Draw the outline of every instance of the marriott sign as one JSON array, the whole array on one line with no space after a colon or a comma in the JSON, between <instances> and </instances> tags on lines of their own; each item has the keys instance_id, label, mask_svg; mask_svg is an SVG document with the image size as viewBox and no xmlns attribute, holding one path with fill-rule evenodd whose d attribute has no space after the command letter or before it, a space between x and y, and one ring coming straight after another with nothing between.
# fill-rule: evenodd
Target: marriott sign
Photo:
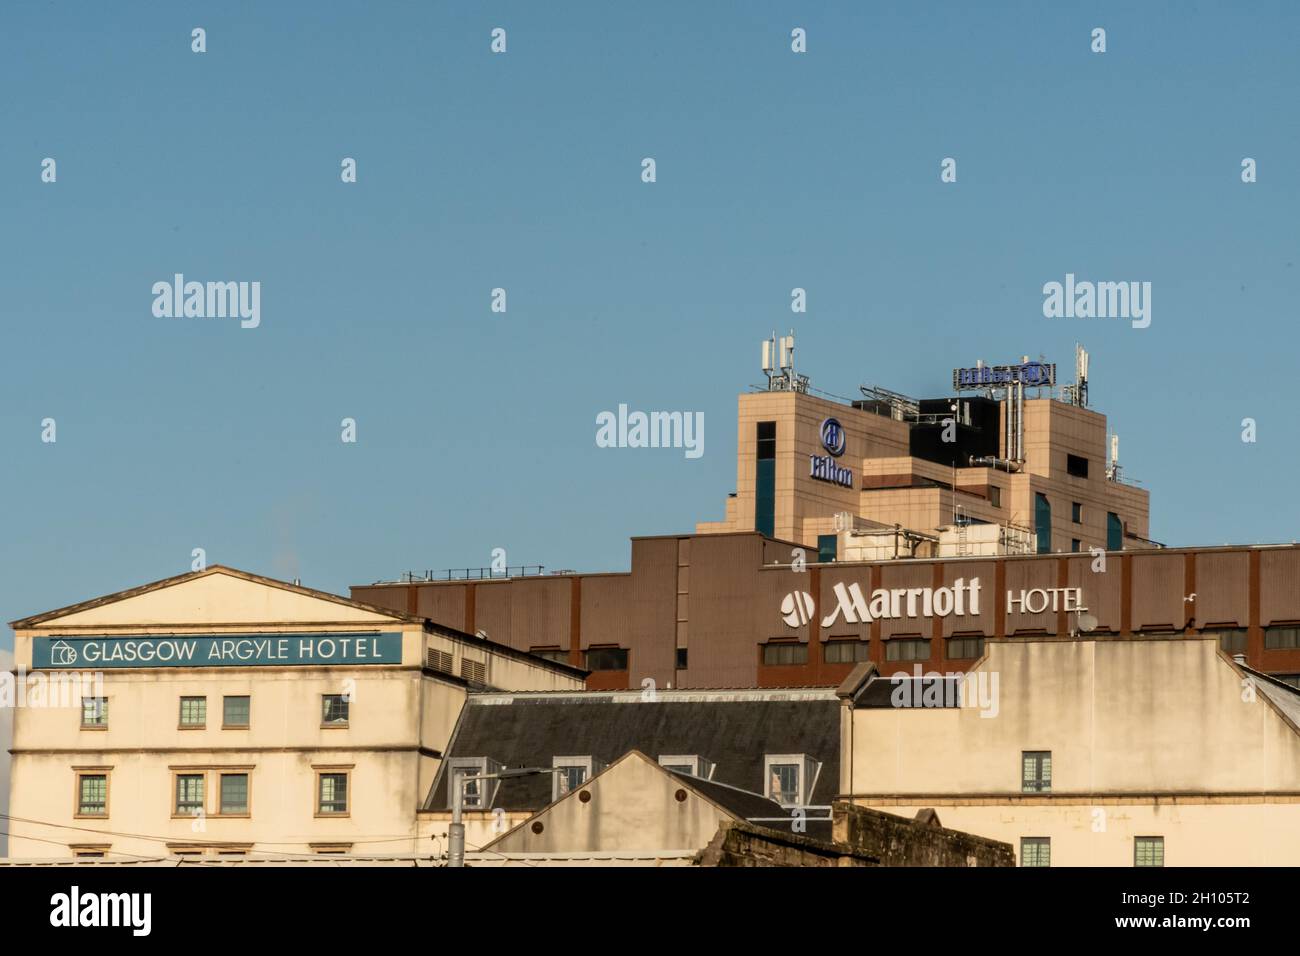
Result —
<instances>
[{"instance_id":1,"label":"marriott sign","mask_svg":"<svg viewBox=\"0 0 1300 956\"><path fill-rule=\"evenodd\" d=\"M844 624L869 624L875 620L980 615L981 584L978 576L968 580L958 577L950 587L879 588L866 594L858 583L836 583L832 589L836 602L835 608L821 619L821 628L829 628L842 619ZM1039 588L1007 592L1006 613L1038 614L1047 611L1083 612L1088 609L1082 605L1082 588ZM815 603L808 592L790 592L781 602L782 619L790 628L805 625L813 618Z\"/></svg>"}]
</instances>

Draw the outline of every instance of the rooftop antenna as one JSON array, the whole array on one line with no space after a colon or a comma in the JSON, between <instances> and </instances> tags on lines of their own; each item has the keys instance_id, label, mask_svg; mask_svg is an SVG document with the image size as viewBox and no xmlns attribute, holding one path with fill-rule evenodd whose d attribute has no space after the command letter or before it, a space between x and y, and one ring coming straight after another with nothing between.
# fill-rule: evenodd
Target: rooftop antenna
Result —
<instances>
[{"instance_id":1,"label":"rooftop antenna","mask_svg":"<svg viewBox=\"0 0 1300 956\"><path fill-rule=\"evenodd\" d=\"M1067 389L1070 395L1071 403L1081 407L1087 407L1088 399L1089 353L1077 342L1075 348L1075 384Z\"/></svg>"},{"instance_id":2,"label":"rooftop antenna","mask_svg":"<svg viewBox=\"0 0 1300 956\"><path fill-rule=\"evenodd\" d=\"M1121 467L1119 463L1119 437L1117 433L1112 433L1110 437L1110 461L1107 467L1106 474L1107 479L1111 481L1120 481Z\"/></svg>"},{"instance_id":3,"label":"rooftop antenna","mask_svg":"<svg viewBox=\"0 0 1300 956\"><path fill-rule=\"evenodd\" d=\"M767 378L769 391L784 391L807 392L809 377L796 374L794 366L794 352L795 344L794 331L790 330L789 335L778 337L775 332L762 344L762 369Z\"/></svg>"}]
</instances>

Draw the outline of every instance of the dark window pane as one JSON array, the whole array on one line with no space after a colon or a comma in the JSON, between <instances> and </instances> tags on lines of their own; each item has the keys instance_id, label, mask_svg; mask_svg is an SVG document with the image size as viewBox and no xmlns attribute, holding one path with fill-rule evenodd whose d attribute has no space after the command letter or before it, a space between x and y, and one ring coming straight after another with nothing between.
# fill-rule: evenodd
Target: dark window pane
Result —
<instances>
[{"instance_id":1,"label":"dark window pane","mask_svg":"<svg viewBox=\"0 0 1300 956\"><path fill-rule=\"evenodd\" d=\"M793 642L763 644L763 664L768 665L799 665L806 664L808 659L807 645Z\"/></svg>"},{"instance_id":2,"label":"dark window pane","mask_svg":"<svg viewBox=\"0 0 1300 956\"><path fill-rule=\"evenodd\" d=\"M1039 837L1021 839L1021 867L1050 867L1050 839Z\"/></svg>"},{"instance_id":3,"label":"dark window pane","mask_svg":"<svg viewBox=\"0 0 1300 956\"><path fill-rule=\"evenodd\" d=\"M319 779L319 813L347 813L347 774L335 773L322 773Z\"/></svg>"},{"instance_id":4,"label":"dark window pane","mask_svg":"<svg viewBox=\"0 0 1300 956\"><path fill-rule=\"evenodd\" d=\"M223 725L233 727L249 726L250 706L250 698L246 696L228 696L223 698Z\"/></svg>"},{"instance_id":5,"label":"dark window pane","mask_svg":"<svg viewBox=\"0 0 1300 956\"><path fill-rule=\"evenodd\" d=\"M176 813L181 814L189 813L196 814L204 810L204 777L200 774L183 774L176 777Z\"/></svg>"},{"instance_id":6,"label":"dark window pane","mask_svg":"<svg viewBox=\"0 0 1300 956\"><path fill-rule=\"evenodd\" d=\"M1135 837L1135 866L1142 867L1164 867L1164 848L1163 837Z\"/></svg>"},{"instance_id":7,"label":"dark window pane","mask_svg":"<svg viewBox=\"0 0 1300 956\"><path fill-rule=\"evenodd\" d=\"M1220 629L1219 636L1221 649L1228 654L1246 653L1247 648L1248 630L1244 628Z\"/></svg>"},{"instance_id":8,"label":"dark window pane","mask_svg":"<svg viewBox=\"0 0 1300 956\"><path fill-rule=\"evenodd\" d=\"M948 640L948 659L957 660L978 659L983 653L983 645L984 641L982 637L956 637Z\"/></svg>"},{"instance_id":9,"label":"dark window pane","mask_svg":"<svg viewBox=\"0 0 1300 956\"><path fill-rule=\"evenodd\" d=\"M624 648L608 647L606 648L591 648L586 653L586 669L593 671L619 671L628 669L628 650Z\"/></svg>"},{"instance_id":10,"label":"dark window pane","mask_svg":"<svg viewBox=\"0 0 1300 956\"><path fill-rule=\"evenodd\" d=\"M885 641L886 655L886 661L905 661L928 660L931 655L931 643L929 639L909 638L894 638Z\"/></svg>"},{"instance_id":11,"label":"dark window pane","mask_svg":"<svg viewBox=\"0 0 1300 956\"><path fill-rule=\"evenodd\" d=\"M348 723L350 714L349 702L346 695L323 695L322 714L322 723L339 725Z\"/></svg>"},{"instance_id":12,"label":"dark window pane","mask_svg":"<svg viewBox=\"0 0 1300 956\"><path fill-rule=\"evenodd\" d=\"M1051 752L1022 752L1022 792L1051 792Z\"/></svg>"},{"instance_id":13,"label":"dark window pane","mask_svg":"<svg viewBox=\"0 0 1300 956\"><path fill-rule=\"evenodd\" d=\"M220 782L220 813L225 814L243 814L248 812L248 774L222 774Z\"/></svg>"},{"instance_id":14,"label":"dark window pane","mask_svg":"<svg viewBox=\"0 0 1300 956\"><path fill-rule=\"evenodd\" d=\"M1265 628L1265 648L1270 649L1294 649L1300 646L1300 626L1273 626Z\"/></svg>"},{"instance_id":15,"label":"dark window pane","mask_svg":"<svg viewBox=\"0 0 1300 956\"><path fill-rule=\"evenodd\" d=\"M848 663L869 660L870 645L868 641L850 640L836 640L825 643L824 659L826 663Z\"/></svg>"}]
</instances>

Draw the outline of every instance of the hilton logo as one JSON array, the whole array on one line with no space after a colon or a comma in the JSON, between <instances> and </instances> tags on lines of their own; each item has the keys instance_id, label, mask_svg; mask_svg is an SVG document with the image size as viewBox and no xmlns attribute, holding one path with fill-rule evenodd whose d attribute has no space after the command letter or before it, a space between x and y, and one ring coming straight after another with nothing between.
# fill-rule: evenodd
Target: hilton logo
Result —
<instances>
[{"instance_id":1,"label":"hilton logo","mask_svg":"<svg viewBox=\"0 0 1300 956\"><path fill-rule=\"evenodd\" d=\"M829 452L832 457L838 457L844 453L846 442L845 432L840 422L834 418L826 418L820 426L820 436L823 447Z\"/></svg>"},{"instance_id":2,"label":"hilton logo","mask_svg":"<svg viewBox=\"0 0 1300 956\"><path fill-rule=\"evenodd\" d=\"M838 465L834 460L844 453L846 445L845 429L837 419L830 417L822 421L819 432L821 444L829 454L825 456L810 455L810 470L809 475L812 479L833 483L848 488L853 488L853 475L852 470Z\"/></svg>"},{"instance_id":3,"label":"hilton logo","mask_svg":"<svg viewBox=\"0 0 1300 956\"><path fill-rule=\"evenodd\" d=\"M852 470L838 465L831 456L810 456L810 471L809 476L814 479L833 483L848 488L853 488L853 475Z\"/></svg>"}]
</instances>

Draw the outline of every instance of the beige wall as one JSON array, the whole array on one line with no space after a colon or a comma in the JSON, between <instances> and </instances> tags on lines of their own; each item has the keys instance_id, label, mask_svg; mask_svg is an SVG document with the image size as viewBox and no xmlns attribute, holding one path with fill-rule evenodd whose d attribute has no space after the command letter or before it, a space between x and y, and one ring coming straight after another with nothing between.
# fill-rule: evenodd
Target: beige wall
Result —
<instances>
[{"instance_id":1,"label":"beige wall","mask_svg":"<svg viewBox=\"0 0 1300 956\"><path fill-rule=\"evenodd\" d=\"M668 774L648 758L634 751L628 754L577 790L486 846L488 850L509 853L593 851L638 851L704 849L724 822L735 818ZM584 790L592 797L585 804L579 797ZM535 824L541 823L542 833L533 832ZM676 798L679 791L686 797L683 801Z\"/></svg>"},{"instance_id":2,"label":"beige wall","mask_svg":"<svg viewBox=\"0 0 1300 956\"><path fill-rule=\"evenodd\" d=\"M698 534L754 530L756 426L759 421L777 422L775 537L815 546L817 535L831 533L833 516L842 511L873 522L931 534L952 522L955 504L969 517L1033 528L1035 492L1045 493L1052 507L1052 551L1067 552L1077 538L1081 550L1107 546L1107 512L1116 512L1135 536L1149 536L1149 493L1142 488L1105 479L1107 448L1105 415L1046 398L1025 401L1025 468L1017 475L986 468L952 468L909 457L907 424L814 396L788 392L766 392L740 395L736 497L727 499L725 520L698 523ZM854 488L845 488L809 477L809 456L826 454L820 443L819 424L827 417L836 417L846 429L846 450L837 463L853 470ZM959 494L933 487L863 488L863 478L930 479L954 484L973 493ZM1089 459L1088 479L1075 478L1066 472L1069 453ZM996 508L982 495L990 483L1002 489L1001 504ZM1082 522L1072 521L1072 503L1083 505Z\"/></svg>"},{"instance_id":3,"label":"beige wall","mask_svg":"<svg viewBox=\"0 0 1300 956\"><path fill-rule=\"evenodd\" d=\"M102 692L108 699L108 729L83 729L78 699L61 708L20 707L15 709L9 855L19 857L67 857L73 844L110 844L113 854L157 855L173 844L237 844L267 853L309 851L314 844L343 843L356 852L421 852L431 849L418 830L417 811L430 786L466 698L462 662L481 663L487 685L504 690L578 690L583 682L544 663L425 627L423 622L212 569L154 590L86 607L16 628L16 664L29 669L34 638L55 635L228 634L261 633L399 631L402 635L402 663L381 665L104 668ZM77 768L108 775L108 816L77 818ZM338 817L317 814L317 769L349 773L348 813ZM224 818L219 815L219 775L222 769L249 774L249 814ZM206 773L204 818L175 815L175 773ZM347 727L322 727L322 696L326 694L347 694L351 700ZM179 728L180 697L206 697L207 719L203 729ZM223 697L250 697L249 727L222 728ZM452 656L451 676L423 673L432 649Z\"/></svg>"},{"instance_id":4,"label":"beige wall","mask_svg":"<svg viewBox=\"0 0 1300 956\"><path fill-rule=\"evenodd\" d=\"M938 808L944 825L1016 844L1021 836L1053 836L1053 864L1082 864L1100 861L1131 865L1133 835L1164 835L1168 862L1249 864L1265 855L1269 862L1300 861L1300 835L1276 839L1281 827L1300 832L1300 735L1259 692L1252 693L1235 667L1219 654L1214 640L1178 639L1051 642L988 642L986 657L975 670L989 688L997 676L997 716L981 716L980 709L861 708L850 712L851 759L843 762L841 788L860 804L904 815L926 805ZM1020 777L1022 751L1052 752L1051 795L1022 794ZM1092 831L1094 807L1105 812L1106 830Z\"/></svg>"}]
</instances>

